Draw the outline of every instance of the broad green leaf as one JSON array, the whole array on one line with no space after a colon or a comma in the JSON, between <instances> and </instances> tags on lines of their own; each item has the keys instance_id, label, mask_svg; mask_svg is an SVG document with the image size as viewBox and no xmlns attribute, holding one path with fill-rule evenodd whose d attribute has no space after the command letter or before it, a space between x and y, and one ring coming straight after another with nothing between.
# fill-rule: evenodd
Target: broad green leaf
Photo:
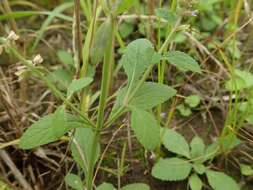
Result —
<instances>
[{"instance_id":1,"label":"broad green leaf","mask_svg":"<svg viewBox=\"0 0 253 190\"><path fill-rule=\"evenodd\" d=\"M227 81L225 86L227 90L232 91L247 89L251 88L253 85L253 74L247 71L243 71L238 69L235 69L234 74L234 78L232 78L228 81Z\"/></svg>"},{"instance_id":2,"label":"broad green leaf","mask_svg":"<svg viewBox=\"0 0 253 190\"><path fill-rule=\"evenodd\" d=\"M82 89L90 84L93 80L93 79L88 77L86 78L82 78L75 80L72 81L68 88L67 94L68 98L70 96L76 92L80 91Z\"/></svg>"},{"instance_id":3,"label":"broad green leaf","mask_svg":"<svg viewBox=\"0 0 253 190\"><path fill-rule=\"evenodd\" d=\"M183 180L187 178L191 171L192 166L191 165L187 160L185 160L177 158L171 158L169 159L159 159L157 163L156 162L154 166L152 169L152 176L153 176L158 179L166 181L174 181Z\"/></svg>"},{"instance_id":4,"label":"broad green leaf","mask_svg":"<svg viewBox=\"0 0 253 190\"><path fill-rule=\"evenodd\" d=\"M208 181L211 187L215 190L240 190L240 188L234 179L222 172L219 172L208 170L206 173Z\"/></svg>"},{"instance_id":5,"label":"broad green leaf","mask_svg":"<svg viewBox=\"0 0 253 190\"><path fill-rule=\"evenodd\" d=\"M117 0L116 4L115 9L116 14L119 14L129 10L136 2L136 0Z\"/></svg>"},{"instance_id":6,"label":"broad green leaf","mask_svg":"<svg viewBox=\"0 0 253 190\"><path fill-rule=\"evenodd\" d=\"M170 63L175 66L180 70L184 72L190 71L198 73L201 73L201 69L198 63L191 57L185 53L178 51L172 51L165 55L165 57L168 61Z\"/></svg>"},{"instance_id":7,"label":"broad green leaf","mask_svg":"<svg viewBox=\"0 0 253 190\"><path fill-rule=\"evenodd\" d=\"M192 114L191 109L183 104L181 104L176 107L176 108L182 116L187 117L191 115Z\"/></svg>"},{"instance_id":8,"label":"broad green leaf","mask_svg":"<svg viewBox=\"0 0 253 190\"><path fill-rule=\"evenodd\" d=\"M85 125L80 122L82 121L77 121L73 118L69 122L69 117L68 120L67 126L63 127L62 126L58 126L59 123L54 123L55 119L58 114L53 113L46 116L40 119L29 127L25 132L21 138L19 145L21 149L30 149L34 148L56 141L68 131L75 128Z\"/></svg>"},{"instance_id":9,"label":"broad green leaf","mask_svg":"<svg viewBox=\"0 0 253 190\"><path fill-rule=\"evenodd\" d=\"M176 90L166 85L155 83L149 82L145 82L136 93L133 98L130 102L129 104L132 106L134 106L145 110L153 108L153 107L163 103L164 102L169 99L176 95Z\"/></svg>"},{"instance_id":10,"label":"broad green leaf","mask_svg":"<svg viewBox=\"0 0 253 190\"><path fill-rule=\"evenodd\" d=\"M121 190L150 190L150 187L148 185L141 183L133 183L135 184L130 184L123 187L122 188Z\"/></svg>"},{"instance_id":11,"label":"broad green leaf","mask_svg":"<svg viewBox=\"0 0 253 190\"><path fill-rule=\"evenodd\" d=\"M77 129L76 129L72 143L71 142L71 147L72 155L74 159L79 165L81 167L86 171L87 167L89 163L89 159L91 154L91 152L94 147L92 147L92 143L94 136L94 132L89 128L79 128ZM100 147L98 142L97 144L97 148L95 160L94 164L98 160L100 153Z\"/></svg>"},{"instance_id":12,"label":"broad green leaf","mask_svg":"<svg viewBox=\"0 0 253 190\"><path fill-rule=\"evenodd\" d=\"M60 61L64 64L68 66L68 65L72 67L74 66L74 61L72 56L71 53L68 52L63 50L59 50L57 53L57 55Z\"/></svg>"},{"instance_id":13,"label":"broad green leaf","mask_svg":"<svg viewBox=\"0 0 253 190\"><path fill-rule=\"evenodd\" d=\"M204 142L203 141L201 138L196 136L196 137L193 138L190 144L191 150L191 159L199 159L195 162L202 162L204 160L205 146Z\"/></svg>"},{"instance_id":14,"label":"broad green leaf","mask_svg":"<svg viewBox=\"0 0 253 190\"><path fill-rule=\"evenodd\" d=\"M106 49L108 46L109 39L111 31L112 28L111 23L109 19L107 19L101 24L95 34L94 40L92 44L90 53L91 55L91 59L93 63L97 63L102 60L103 57Z\"/></svg>"},{"instance_id":15,"label":"broad green leaf","mask_svg":"<svg viewBox=\"0 0 253 190\"><path fill-rule=\"evenodd\" d=\"M199 163L195 162L194 164L193 162L193 168L195 172L201 175L205 173L206 169L206 167L201 163Z\"/></svg>"},{"instance_id":16,"label":"broad green leaf","mask_svg":"<svg viewBox=\"0 0 253 190\"><path fill-rule=\"evenodd\" d=\"M55 112L54 111L53 117L53 121L52 119L53 126L52 130L55 136L58 138L62 137L68 130L67 116L66 115L64 106L60 106L60 108L59 106Z\"/></svg>"},{"instance_id":17,"label":"broad green leaf","mask_svg":"<svg viewBox=\"0 0 253 190\"><path fill-rule=\"evenodd\" d=\"M148 150L152 150L156 148L159 144L160 138L160 127L152 114L146 111L133 107L131 107L132 114L131 115L131 126L136 136L139 141L144 147L144 148Z\"/></svg>"},{"instance_id":18,"label":"broad green leaf","mask_svg":"<svg viewBox=\"0 0 253 190\"><path fill-rule=\"evenodd\" d=\"M127 74L128 78L128 83L130 83L134 84L140 77L148 67L159 61L157 53L154 50L153 46L151 42L145 39L138 39L132 42L127 46L123 56L121 60L121 64L122 64L126 74Z\"/></svg>"},{"instance_id":19,"label":"broad green leaf","mask_svg":"<svg viewBox=\"0 0 253 190\"><path fill-rule=\"evenodd\" d=\"M188 158L190 158L190 150L187 142L183 136L177 132L171 129L164 129L166 130L163 137L162 141L165 147L170 151L177 154L184 156Z\"/></svg>"},{"instance_id":20,"label":"broad green leaf","mask_svg":"<svg viewBox=\"0 0 253 190\"><path fill-rule=\"evenodd\" d=\"M129 108L131 106L146 110L153 108L153 107L162 103L174 96L176 95L176 90L166 85L155 83L149 82L145 82L136 93L128 104ZM125 87L119 91L117 96L116 101L113 107L112 112L111 114L115 113L117 109L121 106L122 106L126 93L127 89L127 87Z\"/></svg>"},{"instance_id":21,"label":"broad green leaf","mask_svg":"<svg viewBox=\"0 0 253 190\"><path fill-rule=\"evenodd\" d=\"M201 180L198 176L199 175L193 174L189 179L189 183L191 190L201 190L203 185L202 181Z\"/></svg>"},{"instance_id":22,"label":"broad green leaf","mask_svg":"<svg viewBox=\"0 0 253 190\"><path fill-rule=\"evenodd\" d=\"M84 188L82 181L79 176L78 176L74 174L69 173L70 174L68 174L65 176L65 180L66 184L75 190L83 190L83 186Z\"/></svg>"},{"instance_id":23,"label":"broad green leaf","mask_svg":"<svg viewBox=\"0 0 253 190\"><path fill-rule=\"evenodd\" d=\"M188 96L185 100L185 103L191 107L192 108L193 108L197 107L200 103L200 97L197 95L190 95L192 96Z\"/></svg>"},{"instance_id":24,"label":"broad green leaf","mask_svg":"<svg viewBox=\"0 0 253 190\"><path fill-rule=\"evenodd\" d=\"M253 176L253 168L249 165L244 164L240 164L240 169L242 174L246 176Z\"/></svg>"},{"instance_id":25,"label":"broad green leaf","mask_svg":"<svg viewBox=\"0 0 253 190\"><path fill-rule=\"evenodd\" d=\"M116 190L112 184L104 182L105 183L103 183L96 188L96 190Z\"/></svg>"}]
</instances>

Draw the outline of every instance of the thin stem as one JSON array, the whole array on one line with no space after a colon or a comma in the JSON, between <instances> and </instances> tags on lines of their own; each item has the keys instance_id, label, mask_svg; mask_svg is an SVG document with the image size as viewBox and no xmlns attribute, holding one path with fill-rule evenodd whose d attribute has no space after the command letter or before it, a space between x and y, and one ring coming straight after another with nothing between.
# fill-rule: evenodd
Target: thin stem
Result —
<instances>
[{"instance_id":1,"label":"thin stem","mask_svg":"<svg viewBox=\"0 0 253 190\"><path fill-rule=\"evenodd\" d=\"M103 127L104 123L104 116L106 105L106 101L108 96L108 92L110 87L110 75L111 69L113 62L113 55L114 41L115 19L111 14L109 18L110 20L111 28L110 35L110 39L108 39L108 47L106 51L104 56L103 71L102 76L101 91L99 105L98 116L96 128L92 144L92 151L89 159L89 163L87 179L87 188L88 190L92 190L93 182L92 182L94 170L95 162L95 158L97 150L97 142L99 141L100 137L100 132Z\"/></svg>"}]
</instances>

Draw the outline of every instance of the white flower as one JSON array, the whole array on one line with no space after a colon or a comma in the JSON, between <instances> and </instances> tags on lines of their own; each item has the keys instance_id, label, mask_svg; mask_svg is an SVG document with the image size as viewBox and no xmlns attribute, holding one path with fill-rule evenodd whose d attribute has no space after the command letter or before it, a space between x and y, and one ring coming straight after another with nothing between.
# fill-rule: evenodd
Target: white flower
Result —
<instances>
[{"instance_id":1,"label":"white flower","mask_svg":"<svg viewBox=\"0 0 253 190\"><path fill-rule=\"evenodd\" d=\"M35 56L33 60L33 64L35 65L39 64L43 62L43 59L40 54L39 54Z\"/></svg>"},{"instance_id":2,"label":"white flower","mask_svg":"<svg viewBox=\"0 0 253 190\"><path fill-rule=\"evenodd\" d=\"M7 39L14 41L18 40L19 38L19 36L13 31L11 31L8 36Z\"/></svg>"}]
</instances>

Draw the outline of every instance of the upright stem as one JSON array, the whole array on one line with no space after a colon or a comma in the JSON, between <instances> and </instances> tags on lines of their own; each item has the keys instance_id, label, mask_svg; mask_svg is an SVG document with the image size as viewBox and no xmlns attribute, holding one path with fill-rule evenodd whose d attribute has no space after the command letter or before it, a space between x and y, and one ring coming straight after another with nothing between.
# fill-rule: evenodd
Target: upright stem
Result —
<instances>
[{"instance_id":1,"label":"upright stem","mask_svg":"<svg viewBox=\"0 0 253 190\"><path fill-rule=\"evenodd\" d=\"M113 58L114 38L115 22L115 18L111 14L109 18L110 20L111 29L110 34L110 38L107 40L109 41L107 50L106 51L104 56L103 71L102 75L101 92L100 96L99 107L97 123L93 140L92 145L92 151L89 160L88 172L87 177L87 188L88 190L92 190L92 185L93 177L95 162L95 158L98 147L97 146L97 142L99 141L100 137L100 132L103 127L104 123L104 116L106 104L106 100L108 96L108 92L110 87L110 82L111 70L113 62Z\"/></svg>"}]
</instances>

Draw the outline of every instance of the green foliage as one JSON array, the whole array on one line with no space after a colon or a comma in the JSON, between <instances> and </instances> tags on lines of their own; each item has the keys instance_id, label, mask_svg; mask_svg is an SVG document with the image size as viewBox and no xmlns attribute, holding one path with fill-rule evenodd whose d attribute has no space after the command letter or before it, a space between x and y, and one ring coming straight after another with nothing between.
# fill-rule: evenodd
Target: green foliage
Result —
<instances>
[{"instance_id":1,"label":"green foliage","mask_svg":"<svg viewBox=\"0 0 253 190\"><path fill-rule=\"evenodd\" d=\"M192 96L188 96L185 100L185 103L191 107L192 108L193 108L197 107L200 103L200 97L197 95L190 95Z\"/></svg>"},{"instance_id":2,"label":"green foliage","mask_svg":"<svg viewBox=\"0 0 253 190\"><path fill-rule=\"evenodd\" d=\"M146 82L140 88L135 94L132 100L130 101L129 106L132 106L137 107L141 109L147 110L152 108L158 105L163 103L171 98L176 95L176 90L166 85L156 83Z\"/></svg>"},{"instance_id":3,"label":"green foliage","mask_svg":"<svg viewBox=\"0 0 253 190\"><path fill-rule=\"evenodd\" d=\"M202 139L198 137L194 137L190 144L191 150L190 155L191 153L191 157L192 159L196 158L194 159L198 159L202 158L203 159L205 152L205 145Z\"/></svg>"},{"instance_id":4,"label":"green foliage","mask_svg":"<svg viewBox=\"0 0 253 190\"><path fill-rule=\"evenodd\" d=\"M74 61L72 56L71 53L68 52L63 50L59 50L57 53L57 55L60 61L67 66L75 67L74 66Z\"/></svg>"},{"instance_id":5,"label":"green foliage","mask_svg":"<svg viewBox=\"0 0 253 190\"><path fill-rule=\"evenodd\" d=\"M158 62L160 58L154 50L153 46L151 42L145 39L137 39L129 44L126 49L121 59L121 64L122 64L126 74L127 74L129 84L134 84L142 75L147 68L153 64Z\"/></svg>"},{"instance_id":6,"label":"green foliage","mask_svg":"<svg viewBox=\"0 0 253 190\"><path fill-rule=\"evenodd\" d=\"M162 141L165 147L170 151L177 154L184 156L188 158L190 158L190 151L189 146L187 142L182 135L171 129L164 129L166 130L163 137Z\"/></svg>"},{"instance_id":7,"label":"green foliage","mask_svg":"<svg viewBox=\"0 0 253 190\"><path fill-rule=\"evenodd\" d=\"M190 147L184 138L178 133L170 129L166 129L164 134L163 143L167 149L171 152L178 154L178 157L167 158L165 159L162 158L157 161L152 169L152 175L156 178L167 181L172 181L183 180L189 177L188 182L192 190L201 190L203 185L201 180L198 175L206 174L210 185L214 190L231 189L235 190L239 190L239 187L235 181L230 177L222 172L218 172L208 169L204 164L208 159L212 159L216 154L218 150L216 150L217 147L215 143L205 149L205 145L202 139L198 137L194 137L190 143ZM193 168L194 173L190 177L189 176ZM183 156L188 159L178 158ZM227 185L223 185L224 182Z\"/></svg>"},{"instance_id":8,"label":"green foliage","mask_svg":"<svg viewBox=\"0 0 253 190\"><path fill-rule=\"evenodd\" d=\"M244 89L248 89L252 87L253 85L253 76L250 72L244 71L237 69L235 69L234 74L235 76L228 81L226 83L226 89L230 91L239 91Z\"/></svg>"},{"instance_id":9,"label":"green foliage","mask_svg":"<svg viewBox=\"0 0 253 190\"><path fill-rule=\"evenodd\" d=\"M68 131L74 128L79 127L79 125L71 125L67 120L65 112L63 107L59 107L54 114L50 114L40 119L29 127L22 136L19 144L20 148L25 149L30 149L56 141Z\"/></svg>"},{"instance_id":10,"label":"green foliage","mask_svg":"<svg viewBox=\"0 0 253 190\"><path fill-rule=\"evenodd\" d=\"M94 40L92 44L90 54L92 62L95 64L101 61L108 46L110 35L112 27L111 23L109 19L108 19L102 23L99 27L95 34Z\"/></svg>"},{"instance_id":11,"label":"green foliage","mask_svg":"<svg viewBox=\"0 0 253 190\"><path fill-rule=\"evenodd\" d=\"M136 108L132 107L131 110L132 111L131 118L131 125L137 137L137 138L144 147L148 150L152 150L156 148L159 144L160 140L160 127L152 114L146 111Z\"/></svg>"},{"instance_id":12,"label":"green foliage","mask_svg":"<svg viewBox=\"0 0 253 190\"><path fill-rule=\"evenodd\" d=\"M191 109L183 104L181 104L177 106L177 109L182 116L187 117L191 115L192 113Z\"/></svg>"},{"instance_id":13,"label":"green foliage","mask_svg":"<svg viewBox=\"0 0 253 190\"><path fill-rule=\"evenodd\" d=\"M98 190L116 190L112 184L104 182L105 183L103 183L96 188Z\"/></svg>"},{"instance_id":14,"label":"green foliage","mask_svg":"<svg viewBox=\"0 0 253 190\"><path fill-rule=\"evenodd\" d=\"M69 97L76 92L80 91L82 89L90 84L93 80L94 79L90 78L86 77L88 78L83 78L75 80L72 81L67 90L67 96Z\"/></svg>"},{"instance_id":15,"label":"green foliage","mask_svg":"<svg viewBox=\"0 0 253 190\"><path fill-rule=\"evenodd\" d=\"M174 181L183 180L187 178L191 171L192 166L191 165L188 161L183 159L177 158L171 158L169 159L160 159L157 161L152 169L152 175L156 178L161 179L159 180Z\"/></svg>"},{"instance_id":16,"label":"green foliage","mask_svg":"<svg viewBox=\"0 0 253 190\"><path fill-rule=\"evenodd\" d=\"M253 167L252 167L249 165L244 164L240 164L240 168L241 172L244 176L253 176Z\"/></svg>"},{"instance_id":17,"label":"green foliage","mask_svg":"<svg viewBox=\"0 0 253 190\"><path fill-rule=\"evenodd\" d=\"M165 58L169 61L168 62L176 67L180 70L184 72L189 71L195 72L197 73L201 73L201 69L199 65L193 58L186 54L182 52L178 51L172 51L168 53L163 57Z\"/></svg>"},{"instance_id":18,"label":"green foliage","mask_svg":"<svg viewBox=\"0 0 253 190\"><path fill-rule=\"evenodd\" d=\"M239 186L238 185L232 178L225 174L221 172L219 172L208 170L206 173L208 180L209 183L211 187L215 190L222 190L226 189L233 190L240 190Z\"/></svg>"},{"instance_id":19,"label":"green foliage","mask_svg":"<svg viewBox=\"0 0 253 190\"><path fill-rule=\"evenodd\" d=\"M78 176L74 174L70 173L65 176L65 180L66 184L75 190L83 190L83 186L82 181L79 176Z\"/></svg>"},{"instance_id":20,"label":"green foliage","mask_svg":"<svg viewBox=\"0 0 253 190\"><path fill-rule=\"evenodd\" d=\"M135 184L130 184L123 187L122 186L122 190L150 190L149 186L145 184L141 183L133 183Z\"/></svg>"},{"instance_id":21,"label":"green foliage","mask_svg":"<svg viewBox=\"0 0 253 190\"><path fill-rule=\"evenodd\" d=\"M189 179L189 183L191 190L201 190L203 185L202 181L201 180L198 175L194 174L192 175L191 175Z\"/></svg>"},{"instance_id":22,"label":"green foliage","mask_svg":"<svg viewBox=\"0 0 253 190\"><path fill-rule=\"evenodd\" d=\"M122 13L130 9L136 2L136 0L117 0L116 5L114 9L114 11L117 15L118 14Z\"/></svg>"},{"instance_id":23,"label":"green foliage","mask_svg":"<svg viewBox=\"0 0 253 190\"><path fill-rule=\"evenodd\" d=\"M93 148L92 145L93 140L94 136L94 132L89 128L77 128L75 132L72 143L71 144L71 149L72 155L76 163L85 171L87 171L87 167L89 166L90 162L88 159L89 158ZM100 153L100 149L99 142L97 142L96 146L98 147L96 153L95 160L97 161L99 157ZM96 162L91 162L94 163Z\"/></svg>"}]
</instances>

